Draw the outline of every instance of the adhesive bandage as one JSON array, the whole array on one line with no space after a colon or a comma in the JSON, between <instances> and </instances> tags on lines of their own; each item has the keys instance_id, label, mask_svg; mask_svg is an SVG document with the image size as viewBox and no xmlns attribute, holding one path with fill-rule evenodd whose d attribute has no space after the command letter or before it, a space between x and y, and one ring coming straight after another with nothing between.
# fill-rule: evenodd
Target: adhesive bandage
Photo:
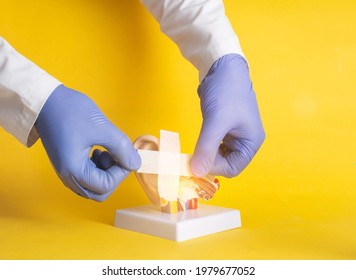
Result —
<instances>
[{"instance_id":1,"label":"adhesive bandage","mask_svg":"<svg viewBox=\"0 0 356 280\"><path fill-rule=\"evenodd\" d=\"M150 135L145 135L140 137L134 142L134 146L138 149L138 153L140 154L142 163L140 168L134 173L150 200L156 205L160 206L162 212L173 213L198 208L198 204L199 199L208 200L213 197L219 186L217 179L212 176L207 176L203 178L193 178L190 168L189 163L192 156L188 154L184 154L180 153L180 148L179 133L162 130L160 132L160 140Z\"/></svg>"}]
</instances>

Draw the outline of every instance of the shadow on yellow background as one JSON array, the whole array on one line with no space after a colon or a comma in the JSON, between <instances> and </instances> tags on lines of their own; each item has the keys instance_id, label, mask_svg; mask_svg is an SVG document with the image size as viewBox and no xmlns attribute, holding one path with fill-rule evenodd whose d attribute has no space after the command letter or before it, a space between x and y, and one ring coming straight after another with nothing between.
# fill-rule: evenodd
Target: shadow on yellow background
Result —
<instances>
[{"instance_id":1,"label":"shadow on yellow background","mask_svg":"<svg viewBox=\"0 0 356 280\"><path fill-rule=\"evenodd\" d=\"M65 188L55 174L40 142L30 149L24 148L11 136L1 130L0 177L0 259L356 259L356 109L355 80L356 68L355 5L350 1L325 1L320 6L309 1L240 1L224 0L226 11L239 37L248 60L267 136L267 140L248 168L235 179L221 179L222 188L210 204L241 209L243 228L179 243L113 228L114 213L116 209L149 203L132 173L115 192L105 203L97 203L78 197ZM159 135L160 128L180 132L183 153L192 153L201 126L201 117L196 89L198 85L198 73L180 54L176 46L159 31L159 26L138 1L17 1L1 1L0 19L1 35L19 51L67 85L88 95L96 102L109 119L132 139L144 134Z\"/></svg>"}]
</instances>

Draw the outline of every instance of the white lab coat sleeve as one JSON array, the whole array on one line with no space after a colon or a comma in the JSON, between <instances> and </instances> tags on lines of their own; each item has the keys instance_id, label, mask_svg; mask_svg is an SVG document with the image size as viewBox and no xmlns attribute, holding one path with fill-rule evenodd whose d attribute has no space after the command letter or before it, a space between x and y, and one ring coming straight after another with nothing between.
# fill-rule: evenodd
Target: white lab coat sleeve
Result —
<instances>
[{"instance_id":1,"label":"white lab coat sleeve","mask_svg":"<svg viewBox=\"0 0 356 280\"><path fill-rule=\"evenodd\" d=\"M224 7L222 0L140 0L148 10L155 18L159 22L161 30L177 44L183 56L193 64L199 70L199 80L202 81L215 61L224 55L232 53L239 54L244 57L238 38L225 14Z\"/></svg>"},{"instance_id":2,"label":"white lab coat sleeve","mask_svg":"<svg viewBox=\"0 0 356 280\"><path fill-rule=\"evenodd\" d=\"M23 144L29 147L37 141L38 137L34 124L42 107L49 96L57 86L61 84L60 82L20 54L4 39L0 36L0 126L19 140Z\"/></svg>"}]
</instances>

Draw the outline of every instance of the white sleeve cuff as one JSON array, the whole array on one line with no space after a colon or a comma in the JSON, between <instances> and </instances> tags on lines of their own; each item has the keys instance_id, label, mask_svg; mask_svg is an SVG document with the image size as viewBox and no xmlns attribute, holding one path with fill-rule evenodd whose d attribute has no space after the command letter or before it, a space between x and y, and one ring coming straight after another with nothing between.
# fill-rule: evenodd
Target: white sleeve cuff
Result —
<instances>
[{"instance_id":1,"label":"white sleeve cuff","mask_svg":"<svg viewBox=\"0 0 356 280\"><path fill-rule=\"evenodd\" d=\"M0 37L0 124L3 128L14 136L22 143L27 146L33 145L38 138L34 125L40 111L49 96L57 86L61 84L60 82L20 54L7 43L4 39Z\"/></svg>"}]
</instances>

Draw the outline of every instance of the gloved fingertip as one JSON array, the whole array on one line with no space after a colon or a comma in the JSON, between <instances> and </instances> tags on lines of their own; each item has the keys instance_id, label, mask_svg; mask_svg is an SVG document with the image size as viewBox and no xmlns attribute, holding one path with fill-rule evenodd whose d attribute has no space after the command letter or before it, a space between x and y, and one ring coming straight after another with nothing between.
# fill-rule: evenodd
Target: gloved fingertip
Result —
<instances>
[{"instance_id":1,"label":"gloved fingertip","mask_svg":"<svg viewBox=\"0 0 356 280\"><path fill-rule=\"evenodd\" d=\"M192 168L192 170L191 170L194 177L200 178L206 176L207 174L208 173L204 170L197 168Z\"/></svg>"},{"instance_id":2,"label":"gloved fingertip","mask_svg":"<svg viewBox=\"0 0 356 280\"><path fill-rule=\"evenodd\" d=\"M140 168L141 164L141 158L137 151L138 150L134 150L130 156L129 165L130 166L130 170L136 170Z\"/></svg>"},{"instance_id":3,"label":"gloved fingertip","mask_svg":"<svg viewBox=\"0 0 356 280\"><path fill-rule=\"evenodd\" d=\"M193 156L193 157L190 163L192 174L193 172L193 176L198 177L203 177L207 175L209 171L209 168L207 163L206 165L206 160L198 156Z\"/></svg>"}]
</instances>

